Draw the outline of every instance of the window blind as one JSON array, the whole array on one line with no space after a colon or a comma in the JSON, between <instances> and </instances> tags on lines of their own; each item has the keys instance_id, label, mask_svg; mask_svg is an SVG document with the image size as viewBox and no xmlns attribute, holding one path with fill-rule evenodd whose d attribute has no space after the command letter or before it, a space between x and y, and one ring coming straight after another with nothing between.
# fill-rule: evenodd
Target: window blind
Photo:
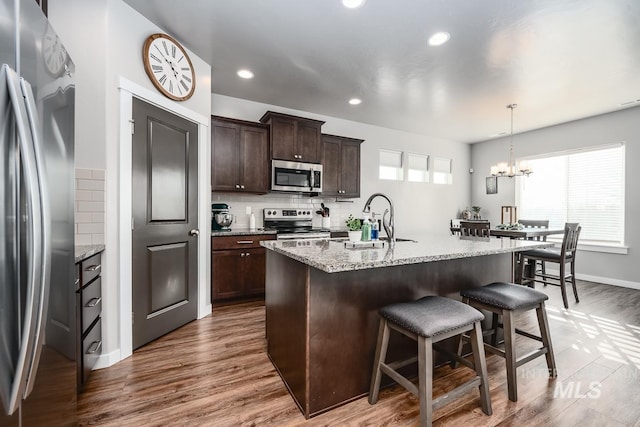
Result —
<instances>
[{"instance_id":1,"label":"window blind","mask_svg":"<svg viewBox=\"0 0 640 427\"><path fill-rule=\"evenodd\" d=\"M434 158L433 164L434 174L434 184L452 184L451 163L451 159L441 158Z\"/></svg>"},{"instance_id":2,"label":"window blind","mask_svg":"<svg viewBox=\"0 0 640 427\"><path fill-rule=\"evenodd\" d=\"M518 177L516 200L519 210L519 217L525 219L550 219L550 227L562 228L565 222L579 222L582 227L580 242L585 243L624 244L624 216L625 148L623 144L611 146L537 159L529 161L535 172L527 178Z\"/></svg>"},{"instance_id":3,"label":"window blind","mask_svg":"<svg viewBox=\"0 0 640 427\"><path fill-rule=\"evenodd\" d=\"M407 156L408 176L407 177L408 181L417 182L429 182L428 165L428 160L429 156L427 155L414 154L408 153Z\"/></svg>"}]
</instances>

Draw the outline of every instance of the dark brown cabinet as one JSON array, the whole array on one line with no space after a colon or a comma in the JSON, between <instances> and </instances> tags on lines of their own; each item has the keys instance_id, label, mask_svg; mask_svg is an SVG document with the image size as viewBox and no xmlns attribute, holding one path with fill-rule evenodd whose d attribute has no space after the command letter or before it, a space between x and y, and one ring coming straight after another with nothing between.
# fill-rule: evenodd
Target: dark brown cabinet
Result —
<instances>
[{"instance_id":1,"label":"dark brown cabinet","mask_svg":"<svg viewBox=\"0 0 640 427\"><path fill-rule=\"evenodd\" d=\"M212 237L212 256L211 260L212 278L212 302L263 295L265 291L265 271L266 249L260 246L261 241L275 239L275 235L242 235L240 236L232 236Z\"/></svg>"},{"instance_id":2,"label":"dark brown cabinet","mask_svg":"<svg viewBox=\"0 0 640 427\"><path fill-rule=\"evenodd\" d=\"M323 155L322 159L323 169L323 196L352 197L360 197L360 147L363 140L333 135L323 134L322 139Z\"/></svg>"},{"instance_id":3,"label":"dark brown cabinet","mask_svg":"<svg viewBox=\"0 0 640 427\"><path fill-rule=\"evenodd\" d=\"M316 120L268 111L261 117L260 122L270 125L271 153L271 158L292 161L310 163L321 163L322 154L321 145L321 127L324 122Z\"/></svg>"},{"instance_id":4,"label":"dark brown cabinet","mask_svg":"<svg viewBox=\"0 0 640 427\"><path fill-rule=\"evenodd\" d=\"M211 129L212 151L212 191L231 192L242 192L264 194L269 191L269 126L262 124L213 116Z\"/></svg>"}]
</instances>

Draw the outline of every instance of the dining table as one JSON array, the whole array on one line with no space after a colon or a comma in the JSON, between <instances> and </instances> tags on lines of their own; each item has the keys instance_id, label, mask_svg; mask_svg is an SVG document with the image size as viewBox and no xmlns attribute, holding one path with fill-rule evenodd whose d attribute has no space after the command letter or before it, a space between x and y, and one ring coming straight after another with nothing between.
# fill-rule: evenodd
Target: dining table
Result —
<instances>
[{"instance_id":1,"label":"dining table","mask_svg":"<svg viewBox=\"0 0 640 427\"><path fill-rule=\"evenodd\" d=\"M533 239L551 235L564 234L564 229L560 228L552 228L530 227L526 227L519 229L508 229L490 228L490 235L496 237L505 237L513 239Z\"/></svg>"}]
</instances>

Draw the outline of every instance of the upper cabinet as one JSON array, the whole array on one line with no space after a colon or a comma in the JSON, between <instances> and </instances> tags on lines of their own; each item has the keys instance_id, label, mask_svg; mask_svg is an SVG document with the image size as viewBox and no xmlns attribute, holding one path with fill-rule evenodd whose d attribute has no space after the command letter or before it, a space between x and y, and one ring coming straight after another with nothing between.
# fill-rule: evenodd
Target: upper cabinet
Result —
<instances>
[{"instance_id":1,"label":"upper cabinet","mask_svg":"<svg viewBox=\"0 0 640 427\"><path fill-rule=\"evenodd\" d=\"M266 194L269 189L269 127L263 124L212 116L211 136L212 146L212 191L227 191Z\"/></svg>"},{"instance_id":2,"label":"upper cabinet","mask_svg":"<svg viewBox=\"0 0 640 427\"><path fill-rule=\"evenodd\" d=\"M324 122L316 120L268 111L261 117L260 122L270 125L271 149L271 158L292 161L310 163L321 163L322 158L321 127Z\"/></svg>"},{"instance_id":3,"label":"upper cabinet","mask_svg":"<svg viewBox=\"0 0 640 427\"><path fill-rule=\"evenodd\" d=\"M322 134L322 138L323 156L322 160L323 168L323 196L352 197L360 197L360 147L363 140L332 135Z\"/></svg>"}]
</instances>

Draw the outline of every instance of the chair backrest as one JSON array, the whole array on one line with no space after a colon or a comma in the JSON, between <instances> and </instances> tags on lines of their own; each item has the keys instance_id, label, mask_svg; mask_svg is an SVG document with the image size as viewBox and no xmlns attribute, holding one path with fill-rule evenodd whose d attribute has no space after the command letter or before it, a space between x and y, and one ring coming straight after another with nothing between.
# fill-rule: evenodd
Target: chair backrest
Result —
<instances>
[{"instance_id":1,"label":"chair backrest","mask_svg":"<svg viewBox=\"0 0 640 427\"><path fill-rule=\"evenodd\" d=\"M548 228L549 226L549 220L519 220L518 222L524 226L526 227L537 228ZM547 236L537 236L529 239L530 240L545 241L547 240Z\"/></svg>"},{"instance_id":2,"label":"chair backrest","mask_svg":"<svg viewBox=\"0 0 640 427\"><path fill-rule=\"evenodd\" d=\"M574 256L577 249L578 241L581 230L581 226L577 223L565 223L565 230L562 244L561 249L561 256L566 259Z\"/></svg>"},{"instance_id":3,"label":"chair backrest","mask_svg":"<svg viewBox=\"0 0 640 427\"><path fill-rule=\"evenodd\" d=\"M458 219L451 219L450 222L450 231L452 235L459 234L460 234L460 222L462 222Z\"/></svg>"},{"instance_id":4,"label":"chair backrest","mask_svg":"<svg viewBox=\"0 0 640 427\"><path fill-rule=\"evenodd\" d=\"M490 222L486 221L478 222L461 221L460 224L461 235L465 236L490 237Z\"/></svg>"}]
</instances>

